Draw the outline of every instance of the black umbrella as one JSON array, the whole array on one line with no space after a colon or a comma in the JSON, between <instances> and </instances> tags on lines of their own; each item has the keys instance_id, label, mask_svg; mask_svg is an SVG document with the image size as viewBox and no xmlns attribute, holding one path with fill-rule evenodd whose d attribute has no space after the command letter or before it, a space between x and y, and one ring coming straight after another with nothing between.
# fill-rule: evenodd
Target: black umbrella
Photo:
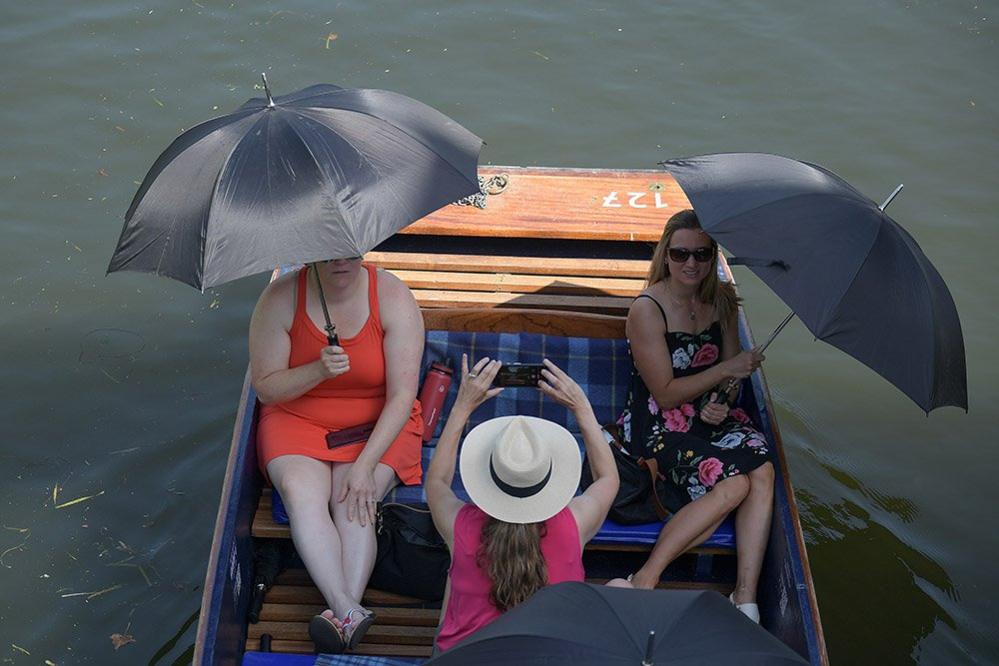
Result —
<instances>
[{"instance_id":1,"label":"black umbrella","mask_svg":"<svg viewBox=\"0 0 999 666\"><path fill-rule=\"evenodd\" d=\"M168 276L202 289L287 264L360 256L406 225L457 199L479 192L477 162L482 140L442 113L404 95L382 90L346 89L324 83L272 99L265 82L266 98L252 98L231 114L205 122L183 133L161 154L143 180L126 215L124 227L108 271L135 270Z\"/></svg>"},{"instance_id":2,"label":"black umbrella","mask_svg":"<svg viewBox=\"0 0 999 666\"><path fill-rule=\"evenodd\" d=\"M427 666L511 664L571 664L575 666L718 664L807 664L802 658L764 629L747 618L719 593L711 591L621 589L576 582L566 582L540 589L533 597L503 615L450 650L427 662Z\"/></svg>"},{"instance_id":3,"label":"black umbrella","mask_svg":"<svg viewBox=\"0 0 999 666\"><path fill-rule=\"evenodd\" d=\"M956 308L944 281L911 236L882 211L890 200L879 206L836 175L822 167L774 155L747 153L732 153L668 160L661 163L677 180L693 206L703 229L736 257L730 263L744 263L786 302L814 335L860 360L895 385L926 411L948 404L967 409L966 369L963 338Z\"/></svg>"}]
</instances>

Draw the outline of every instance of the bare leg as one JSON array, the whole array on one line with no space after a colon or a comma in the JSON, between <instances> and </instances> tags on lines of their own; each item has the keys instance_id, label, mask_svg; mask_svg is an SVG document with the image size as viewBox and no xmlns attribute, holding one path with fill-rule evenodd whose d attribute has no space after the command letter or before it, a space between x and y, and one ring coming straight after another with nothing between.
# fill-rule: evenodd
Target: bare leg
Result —
<instances>
[{"instance_id":1,"label":"bare leg","mask_svg":"<svg viewBox=\"0 0 999 666\"><path fill-rule=\"evenodd\" d=\"M632 582L636 588L653 589L658 582L663 570L678 556L694 545L697 538L707 538L706 533L709 528L715 525L744 500L749 490L750 482L743 474L722 480L707 494L685 506L668 521L662 530L647 561L638 572L633 575Z\"/></svg>"},{"instance_id":2,"label":"bare leg","mask_svg":"<svg viewBox=\"0 0 999 666\"><path fill-rule=\"evenodd\" d=\"M772 463L768 462L749 473L750 489L746 498L739 507L736 514L737 582L733 597L735 603L755 603L758 583L769 535L773 508L774 480L775 475Z\"/></svg>"},{"instance_id":3,"label":"bare leg","mask_svg":"<svg viewBox=\"0 0 999 666\"><path fill-rule=\"evenodd\" d=\"M331 493L330 464L301 455L284 455L273 459L267 466L268 474L280 494L288 513L293 542L313 581L323 596L328 606L337 614L345 612L350 606L351 600L348 595L340 556L341 550L341 539L330 515L329 504Z\"/></svg>"},{"instance_id":4,"label":"bare leg","mask_svg":"<svg viewBox=\"0 0 999 666\"><path fill-rule=\"evenodd\" d=\"M351 598L350 606L340 609L343 614L350 608L361 607L361 601L373 568L376 554L376 540L374 526L369 523L362 527L356 516L353 521L347 521L347 504L335 501L353 463L333 464L331 478L335 496L330 502L334 521L341 537L341 545L340 550L347 595ZM378 498L382 498L398 481L393 468L379 462L374 470L375 493Z\"/></svg>"}]
</instances>

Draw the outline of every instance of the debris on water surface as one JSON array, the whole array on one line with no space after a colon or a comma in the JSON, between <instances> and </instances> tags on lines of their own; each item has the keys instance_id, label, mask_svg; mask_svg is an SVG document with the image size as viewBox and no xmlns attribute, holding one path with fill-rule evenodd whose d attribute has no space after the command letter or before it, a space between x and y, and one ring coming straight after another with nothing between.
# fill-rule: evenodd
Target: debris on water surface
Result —
<instances>
[{"instance_id":1,"label":"debris on water surface","mask_svg":"<svg viewBox=\"0 0 999 666\"><path fill-rule=\"evenodd\" d=\"M90 330L81 340L78 358L79 362L91 364L100 361L106 361L112 359L124 359L136 356L143 350L146 344L144 337L136 332L123 329L106 328Z\"/></svg>"},{"instance_id":2,"label":"debris on water surface","mask_svg":"<svg viewBox=\"0 0 999 666\"><path fill-rule=\"evenodd\" d=\"M5 559L7 555L15 551L24 551L26 543L30 538L31 534L29 528L15 528L4 526L7 530L16 531L23 534L27 533L23 540L18 544L0 552L0 566L10 569L13 569L12 565L6 563Z\"/></svg>"},{"instance_id":3,"label":"debris on water surface","mask_svg":"<svg viewBox=\"0 0 999 666\"><path fill-rule=\"evenodd\" d=\"M338 34L334 32L330 32L327 36L325 42L325 48L328 49L330 48L330 44L338 38Z\"/></svg>"},{"instance_id":4,"label":"debris on water surface","mask_svg":"<svg viewBox=\"0 0 999 666\"><path fill-rule=\"evenodd\" d=\"M102 490L92 495L80 497L70 501L58 504L56 504L54 508L59 509L65 508L70 506L90 500L102 495L106 492Z\"/></svg>"},{"instance_id":5,"label":"debris on water surface","mask_svg":"<svg viewBox=\"0 0 999 666\"><path fill-rule=\"evenodd\" d=\"M110 637L114 650L116 651L123 646L127 644L136 642L133 636L129 634L114 633Z\"/></svg>"},{"instance_id":6,"label":"debris on water surface","mask_svg":"<svg viewBox=\"0 0 999 666\"><path fill-rule=\"evenodd\" d=\"M11 643L12 648L25 654L30 656L30 652L24 648L14 643Z\"/></svg>"}]
</instances>

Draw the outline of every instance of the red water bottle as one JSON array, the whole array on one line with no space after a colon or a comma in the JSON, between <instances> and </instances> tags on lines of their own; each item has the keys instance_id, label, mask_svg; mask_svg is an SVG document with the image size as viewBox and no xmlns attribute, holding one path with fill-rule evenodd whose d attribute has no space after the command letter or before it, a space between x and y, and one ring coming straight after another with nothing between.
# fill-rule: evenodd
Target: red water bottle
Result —
<instances>
[{"instance_id":1,"label":"red water bottle","mask_svg":"<svg viewBox=\"0 0 999 666\"><path fill-rule=\"evenodd\" d=\"M426 443L432 439L450 386L453 372L448 360L446 365L438 363L432 363L428 371L419 395L419 400L422 406L424 425L423 442Z\"/></svg>"}]
</instances>

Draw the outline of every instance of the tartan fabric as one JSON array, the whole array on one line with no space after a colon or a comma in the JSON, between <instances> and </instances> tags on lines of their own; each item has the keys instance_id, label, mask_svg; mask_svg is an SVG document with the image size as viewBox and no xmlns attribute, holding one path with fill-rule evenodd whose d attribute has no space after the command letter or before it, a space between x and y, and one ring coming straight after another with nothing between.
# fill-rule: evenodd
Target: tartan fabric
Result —
<instances>
[{"instance_id":1,"label":"tartan fabric","mask_svg":"<svg viewBox=\"0 0 999 666\"><path fill-rule=\"evenodd\" d=\"M424 370L433 362L449 363L456 372L431 444L423 449L423 469L427 469L435 445L456 397L460 376L462 353L468 353L470 367L476 360L486 357L508 363L539 363L546 357L564 370L578 382L590 400L599 423L613 422L623 409L629 385L631 368L627 343L624 339L611 340L518 333L483 333L428 331L423 362ZM582 444L577 423L569 411L532 387L507 387L501 394L483 404L472 415L465 432L485 421L498 416L525 415L541 417L563 425L574 434L582 451ZM426 502L422 486L393 488L386 500L403 503ZM468 501L457 469L453 486L458 498Z\"/></svg>"}]
</instances>

